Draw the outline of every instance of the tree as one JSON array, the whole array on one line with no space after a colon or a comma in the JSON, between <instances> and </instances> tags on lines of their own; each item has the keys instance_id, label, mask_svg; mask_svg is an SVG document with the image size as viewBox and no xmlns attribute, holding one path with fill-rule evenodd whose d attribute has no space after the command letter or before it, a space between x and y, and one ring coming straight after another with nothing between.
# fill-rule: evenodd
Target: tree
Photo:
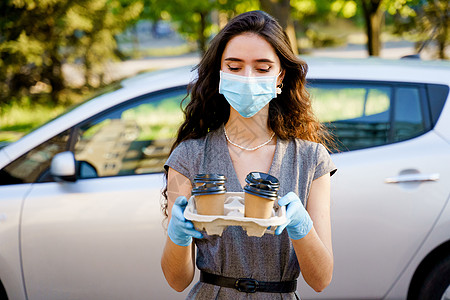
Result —
<instances>
[{"instance_id":1,"label":"tree","mask_svg":"<svg viewBox=\"0 0 450 300\"><path fill-rule=\"evenodd\" d=\"M197 41L198 47L202 54L205 53L207 46L207 39L213 30L212 26L211 13L215 8L215 3L211 3L203 0L188 1L190 2L181 1L170 8L170 14L178 24L178 30L184 34L189 38ZM192 13L186 13L186 11L192 11ZM181 5L183 2L185 6Z\"/></svg>"},{"instance_id":2,"label":"tree","mask_svg":"<svg viewBox=\"0 0 450 300\"><path fill-rule=\"evenodd\" d=\"M291 17L291 0L260 0L261 9L266 12L273 16L277 20L288 36L293 50L295 54L298 54L298 48L295 30L293 21Z\"/></svg>"},{"instance_id":3,"label":"tree","mask_svg":"<svg viewBox=\"0 0 450 300\"><path fill-rule=\"evenodd\" d=\"M191 41L196 41L199 49L203 54L206 50L206 43L212 24L210 17L211 12L215 9L217 2L206 1L202 0L191 0L189 1L183 0L161 1L155 0L147 0L146 3L148 8L143 16L154 21L161 19L174 22L176 26L177 31Z\"/></svg>"},{"instance_id":4,"label":"tree","mask_svg":"<svg viewBox=\"0 0 450 300\"><path fill-rule=\"evenodd\" d=\"M103 83L103 79L105 63L117 59L117 46L115 36L120 33L126 28L136 22L143 9L143 3L136 0L87 0L80 5L79 1L74 4L71 11L67 15L74 20L84 20L78 23L74 28L67 28L67 34L71 39L70 51L71 55L69 61L79 61L83 64L84 68L85 81L87 86L98 85Z\"/></svg>"},{"instance_id":5,"label":"tree","mask_svg":"<svg viewBox=\"0 0 450 300\"><path fill-rule=\"evenodd\" d=\"M255 0L205 0L175 0L169 1L145 0L149 8L146 10L145 15L154 20L161 18L176 23L177 31L189 40L197 42L198 48L203 55L207 48L207 42L209 38L219 31L219 26L212 16L213 13L217 13L228 18L233 16L238 13L257 8L255 4Z\"/></svg>"},{"instance_id":6,"label":"tree","mask_svg":"<svg viewBox=\"0 0 450 300\"><path fill-rule=\"evenodd\" d=\"M361 10L364 21L367 40L367 48L369 56L379 56L380 54L382 44L381 41L381 35L382 27L384 24L385 16L386 12L392 15L398 13L400 13L405 16L412 16L414 13L410 6L416 4L419 0L342 0L334 0L332 5L337 13L340 8L345 9L349 3L360 9L351 9L345 14L342 15L347 18L352 17Z\"/></svg>"},{"instance_id":7,"label":"tree","mask_svg":"<svg viewBox=\"0 0 450 300\"><path fill-rule=\"evenodd\" d=\"M61 101L61 92L67 87L63 76L62 67L66 62L77 62L85 65L86 78L89 85L94 72L101 77L103 64L115 57L114 51L116 47L114 35L122 31L132 19L137 18L142 8L142 4L137 0L81 0L77 1L65 0L13 0L0 2L0 9L5 15L0 21L0 96L0 104L9 102L13 99L17 99L24 95L29 95L31 87L44 86L50 93L51 99L55 104Z\"/></svg>"},{"instance_id":8,"label":"tree","mask_svg":"<svg viewBox=\"0 0 450 300\"><path fill-rule=\"evenodd\" d=\"M23 93L38 82L42 82L51 87L52 98L55 99L64 86L62 75L62 56L57 46L62 41L57 38L59 31L55 25L60 23L64 11L68 8L68 4L60 2L50 3L46 1L42 3L12 1L10 2L2 2L0 8L5 14L0 25L2 34L0 48L0 57L2 62L0 75L3 83L1 92L3 101L7 101L15 93Z\"/></svg>"},{"instance_id":9,"label":"tree","mask_svg":"<svg viewBox=\"0 0 450 300\"><path fill-rule=\"evenodd\" d=\"M450 42L450 36L449 32L450 24L450 3L446 0L429 0L427 1L422 1L421 5L416 5L411 7L415 13L414 17L408 16L408 18L401 18L402 26L398 26L399 29L397 33L403 34L403 31L407 31L415 33L418 37L417 41L420 46L419 51L431 44L430 42L434 41L437 46L435 57L442 59L447 59L446 53L446 49Z\"/></svg>"},{"instance_id":10,"label":"tree","mask_svg":"<svg viewBox=\"0 0 450 300\"><path fill-rule=\"evenodd\" d=\"M291 0L291 15L294 22L297 34L299 32L304 33L313 47L320 47L335 44L344 38L340 35L332 35L318 29L316 25L321 24L332 24L340 17L349 18L355 16L356 6L355 2L351 1L337 0L332 1L326 0Z\"/></svg>"},{"instance_id":11,"label":"tree","mask_svg":"<svg viewBox=\"0 0 450 300\"><path fill-rule=\"evenodd\" d=\"M438 46L437 55L440 59L445 59L447 58L445 50L450 43L450 36L449 32L450 24L450 4L448 0L431 0L424 6L423 13L423 19L420 21L421 25L422 31L427 32L431 32L431 38L435 38Z\"/></svg>"},{"instance_id":12,"label":"tree","mask_svg":"<svg viewBox=\"0 0 450 300\"><path fill-rule=\"evenodd\" d=\"M379 56L381 48L381 42L380 38L384 12L381 5L383 0L360 0L362 6L367 38L367 49L370 56Z\"/></svg>"}]
</instances>

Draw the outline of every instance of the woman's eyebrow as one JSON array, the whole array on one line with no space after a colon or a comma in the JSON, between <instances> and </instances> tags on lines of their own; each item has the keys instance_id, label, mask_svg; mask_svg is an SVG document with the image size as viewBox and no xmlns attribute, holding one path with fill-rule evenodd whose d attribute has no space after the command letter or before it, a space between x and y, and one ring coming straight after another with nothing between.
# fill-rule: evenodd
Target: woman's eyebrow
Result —
<instances>
[{"instance_id":1,"label":"woman's eyebrow","mask_svg":"<svg viewBox=\"0 0 450 300\"><path fill-rule=\"evenodd\" d=\"M269 59L258 59L254 61L257 62L262 62L271 63L275 63L275 62Z\"/></svg>"},{"instance_id":2,"label":"woman's eyebrow","mask_svg":"<svg viewBox=\"0 0 450 300\"><path fill-rule=\"evenodd\" d=\"M239 58L229 57L227 58L225 58L224 61L230 61L243 62L244 60ZM257 59L253 61L258 62L262 62L271 63L275 63L275 62L269 59L264 58L262 59Z\"/></svg>"},{"instance_id":3,"label":"woman's eyebrow","mask_svg":"<svg viewBox=\"0 0 450 300\"><path fill-rule=\"evenodd\" d=\"M243 60L238 58L230 57L223 59L226 61L232 61L243 62Z\"/></svg>"}]
</instances>

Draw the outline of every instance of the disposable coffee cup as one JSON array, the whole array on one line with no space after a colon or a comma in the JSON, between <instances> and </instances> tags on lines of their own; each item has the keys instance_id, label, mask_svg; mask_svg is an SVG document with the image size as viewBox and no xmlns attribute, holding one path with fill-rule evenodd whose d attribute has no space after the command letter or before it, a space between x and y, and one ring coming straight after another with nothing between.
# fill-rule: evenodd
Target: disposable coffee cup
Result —
<instances>
[{"instance_id":1,"label":"disposable coffee cup","mask_svg":"<svg viewBox=\"0 0 450 300\"><path fill-rule=\"evenodd\" d=\"M197 181L194 179L195 186L192 190L192 195L194 195L195 202L197 213L201 215L224 215L224 204L226 196L226 189L224 184L226 180L225 176L221 175L213 174L200 174L204 181ZM216 180L211 179L215 178ZM195 178L197 178L198 174Z\"/></svg>"},{"instance_id":2,"label":"disposable coffee cup","mask_svg":"<svg viewBox=\"0 0 450 300\"><path fill-rule=\"evenodd\" d=\"M271 217L272 215L274 204L278 197L279 183L277 178L269 174L258 172L252 172L247 175L246 180L247 185L244 188L244 201L245 205L244 212L244 217L267 219Z\"/></svg>"}]
</instances>

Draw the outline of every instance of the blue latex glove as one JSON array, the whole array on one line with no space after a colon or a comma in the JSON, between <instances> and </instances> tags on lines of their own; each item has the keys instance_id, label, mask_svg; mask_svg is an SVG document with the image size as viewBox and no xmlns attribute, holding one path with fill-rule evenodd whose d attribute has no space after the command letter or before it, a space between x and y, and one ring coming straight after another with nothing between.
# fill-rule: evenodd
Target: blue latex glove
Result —
<instances>
[{"instance_id":1,"label":"blue latex glove","mask_svg":"<svg viewBox=\"0 0 450 300\"><path fill-rule=\"evenodd\" d=\"M300 239L304 237L308 234L312 227L313 223L309 215L304 206L297 195L293 192L290 192L278 200L278 205L282 206L286 205L286 213L287 221L285 224L281 225L276 228L275 233L277 235L281 234L285 227L290 238L296 240Z\"/></svg>"},{"instance_id":2,"label":"blue latex glove","mask_svg":"<svg viewBox=\"0 0 450 300\"><path fill-rule=\"evenodd\" d=\"M203 236L200 232L194 229L194 224L190 221L185 219L183 214L188 202L185 196L179 196L176 200L173 206L172 211L172 215L168 227L168 235L171 240L176 244L180 246L186 246L190 245L192 241L192 237L198 238L202 238Z\"/></svg>"}]
</instances>

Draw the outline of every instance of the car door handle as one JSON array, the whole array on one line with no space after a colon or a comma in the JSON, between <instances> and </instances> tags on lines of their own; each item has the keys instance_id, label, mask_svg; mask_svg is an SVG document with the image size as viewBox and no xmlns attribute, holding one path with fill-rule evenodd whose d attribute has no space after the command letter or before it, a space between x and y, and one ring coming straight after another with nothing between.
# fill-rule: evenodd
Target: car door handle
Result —
<instances>
[{"instance_id":1,"label":"car door handle","mask_svg":"<svg viewBox=\"0 0 450 300\"><path fill-rule=\"evenodd\" d=\"M398 183L417 182L436 181L440 179L440 174L438 173L426 174L422 174L418 173L420 174L408 174L391 177L385 179L385 183Z\"/></svg>"}]
</instances>

